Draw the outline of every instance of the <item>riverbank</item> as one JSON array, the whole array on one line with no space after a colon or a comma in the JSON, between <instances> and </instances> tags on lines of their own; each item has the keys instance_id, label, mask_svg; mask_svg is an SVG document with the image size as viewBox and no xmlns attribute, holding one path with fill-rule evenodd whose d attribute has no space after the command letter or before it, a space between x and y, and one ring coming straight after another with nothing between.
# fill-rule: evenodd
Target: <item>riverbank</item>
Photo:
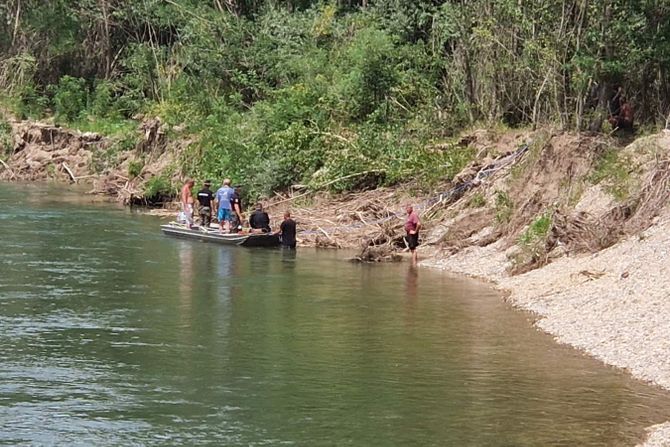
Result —
<instances>
[{"instance_id":1,"label":"riverbank","mask_svg":"<svg viewBox=\"0 0 670 447\"><path fill-rule=\"evenodd\" d=\"M422 265L487 280L508 293L508 300L514 305L537 315L536 327L554 336L557 342L570 345L610 365L624 369L637 378L670 390L670 301L667 294L670 289L670 212L664 210L651 227L639 234L630 236L616 245L595 253L571 255L560 258L541 268L515 276L509 274L511 267L510 250L501 242L484 247L470 247L450 256L438 255L434 258L423 261ZM645 446L670 446L670 423L650 428L650 437Z\"/></svg>"},{"instance_id":2,"label":"riverbank","mask_svg":"<svg viewBox=\"0 0 670 447\"><path fill-rule=\"evenodd\" d=\"M563 257L542 268L516 276L506 274L510 261L498 243L487 247L471 247L451 256L425 260L422 265L492 281L498 288L509 292L508 300L516 306L536 313L539 317L536 324L539 328L554 335L560 341L585 351L608 364L626 369L638 378L670 389L670 302L667 298L670 282L668 262L670 255L670 213L665 213L658 218L658 223L637 236L633 236L599 253Z\"/></svg>"}]
</instances>

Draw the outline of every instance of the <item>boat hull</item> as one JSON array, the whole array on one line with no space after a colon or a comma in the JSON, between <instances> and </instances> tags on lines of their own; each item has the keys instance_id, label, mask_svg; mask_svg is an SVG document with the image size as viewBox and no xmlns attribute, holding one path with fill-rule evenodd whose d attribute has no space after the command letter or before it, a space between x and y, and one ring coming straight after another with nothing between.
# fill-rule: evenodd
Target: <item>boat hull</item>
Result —
<instances>
[{"instance_id":1,"label":"boat hull","mask_svg":"<svg viewBox=\"0 0 670 447\"><path fill-rule=\"evenodd\" d=\"M280 245L280 240L278 235L274 234L240 234L236 233L226 234L220 234L218 230L188 229L184 225L174 224L161 225L161 229L164 234L175 237L216 243L226 245L234 245L248 247L276 247Z\"/></svg>"}]
</instances>

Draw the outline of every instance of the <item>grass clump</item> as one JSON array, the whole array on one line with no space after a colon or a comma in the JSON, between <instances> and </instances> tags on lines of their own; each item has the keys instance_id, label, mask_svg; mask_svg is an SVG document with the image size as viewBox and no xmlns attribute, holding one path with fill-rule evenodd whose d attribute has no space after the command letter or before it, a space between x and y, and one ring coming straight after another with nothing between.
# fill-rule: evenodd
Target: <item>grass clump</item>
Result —
<instances>
[{"instance_id":1,"label":"grass clump","mask_svg":"<svg viewBox=\"0 0 670 447\"><path fill-rule=\"evenodd\" d=\"M551 140L552 136L550 132L544 131L536 133L533 139L529 144L528 151L521 161L512 167L510 173L511 179L514 181L518 181L526 175L539 161L543 151L547 146Z\"/></svg>"},{"instance_id":2,"label":"grass clump","mask_svg":"<svg viewBox=\"0 0 670 447\"><path fill-rule=\"evenodd\" d=\"M131 179L134 178L138 177L141 173L144 167L144 162L141 160L131 160L128 165L128 174Z\"/></svg>"},{"instance_id":3,"label":"grass clump","mask_svg":"<svg viewBox=\"0 0 670 447\"><path fill-rule=\"evenodd\" d=\"M614 149L609 149L603 153L598 161L594 170L589 179L593 184L602 184L605 190L613 196L617 201L622 201L630 196L631 180L631 176L628 168L629 164L625 157L621 157L618 151Z\"/></svg>"},{"instance_id":4,"label":"grass clump","mask_svg":"<svg viewBox=\"0 0 670 447\"><path fill-rule=\"evenodd\" d=\"M549 213L545 213L533 221L519 239L519 243L524 246L533 246L540 242L544 243L552 225L552 218Z\"/></svg>"},{"instance_id":5,"label":"grass clump","mask_svg":"<svg viewBox=\"0 0 670 447\"><path fill-rule=\"evenodd\" d=\"M0 158L6 159L11 153L13 148L12 133L12 129L10 123L3 119L0 119Z\"/></svg>"},{"instance_id":6,"label":"grass clump","mask_svg":"<svg viewBox=\"0 0 670 447\"><path fill-rule=\"evenodd\" d=\"M517 241L519 249L512 257L512 274L518 274L523 273L546 264L547 260L547 249L546 242L553 224L552 213L546 212L535 218L520 236Z\"/></svg>"},{"instance_id":7,"label":"grass clump","mask_svg":"<svg viewBox=\"0 0 670 447\"><path fill-rule=\"evenodd\" d=\"M482 193L478 192L472 196L468 202L467 206L470 208L481 208L485 206L487 202L486 203L486 199Z\"/></svg>"},{"instance_id":8,"label":"grass clump","mask_svg":"<svg viewBox=\"0 0 670 447\"><path fill-rule=\"evenodd\" d=\"M499 190L495 191L495 216L497 224L506 224L510 222L514 209L514 204L512 200L506 192Z\"/></svg>"}]
</instances>

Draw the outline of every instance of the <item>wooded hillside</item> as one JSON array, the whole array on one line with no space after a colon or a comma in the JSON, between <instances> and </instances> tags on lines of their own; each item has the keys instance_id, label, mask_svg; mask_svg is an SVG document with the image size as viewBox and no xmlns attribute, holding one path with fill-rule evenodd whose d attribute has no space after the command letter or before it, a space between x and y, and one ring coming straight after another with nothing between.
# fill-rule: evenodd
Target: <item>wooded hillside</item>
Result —
<instances>
[{"instance_id":1,"label":"wooded hillside","mask_svg":"<svg viewBox=\"0 0 670 447\"><path fill-rule=\"evenodd\" d=\"M133 146L135 127L131 120L139 115L161 117L177 136L196 136L179 166L185 174L210 177L233 176L250 185L253 194L263 194L296 183L322 184L353 173L368 172L333 184L342 189L368 184L392 183L405 178L433 179L454 176L472 155L468 148L449 144L449 138L458 130L481 122L518 126L552 123L567 129L587 129L602 120L615 89L621 85L634 106L636 122L648 127L664 124L670 111L670 2L663 0L469 0L454 1L346 0L333 1L283 0L9 0L0 4L0 81L6 105L22 116L38 118L53 115L57 122L84 129L120 135L117 150Z\"/></svg>"}]
</instances>

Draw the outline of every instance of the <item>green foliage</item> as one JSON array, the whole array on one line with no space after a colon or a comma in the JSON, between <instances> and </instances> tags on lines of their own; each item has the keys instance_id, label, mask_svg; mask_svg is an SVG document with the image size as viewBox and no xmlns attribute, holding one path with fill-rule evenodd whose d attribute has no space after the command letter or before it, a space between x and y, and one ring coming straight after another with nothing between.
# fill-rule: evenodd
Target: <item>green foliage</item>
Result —
<instances>
[{"instance_id":1,"label":"green foliage","mask_svg":"<svg viewBox=\"0 0 670 447\"><path fill-rule=\"evenodd\" d=\"M544 243L551 228L552 224L552 216L548 213L544 213L533 221L520 237L518 242L522 245L527 246L532 246L540 242Z\"/></svg>"},{"instance_id":2,"label":"green foliage","mask_svg":"<svg viewBox=\"0 0 670 447\"><path fill-rule=\"evenodd\" d=\"M546 242L553 223L552 215L548 212L546 212L536 218L521 235L518 240L519 250L512 256L512 272L521 273L535 267L545 264L547 261L547 246Z\"/></svg>"},{"instance_id":3,"label":"green foliage","mask_svg":"<svg viewBox=\"0 0 670 447\"><path fill-rule=\"evenodd\" d=\"M620 157L619 151L615 149L608 149L599 159L594 170L589 179L594 184L603 184L605 190L614 196L619 201L625 200L630 195L631 181L631 175L629 171L629 164L625 157Z\"/></svg>"},{"instance_id":4,"label":"green foliage","mask_svg":"<svg viewBox=\"0 0 670 447\"><path fill-rule=\"evenodd\" d=\"M495 216L497 224L505 224L509 223L512 217L514 209L514 203L506 192L499 190L495 192L495 210L496 214Z\"/></svg>"},{"instance_id":5,"label":"green foliage","mask_svg":"<svg viewBox=\"0 0 670 447\"><path fill-rule=\"evenodd\" d=\"M55 115L58 120L64 120L70 122L78 119L87 106L88 92L85 79L76 78L69 76L63 76L59 81L59 83L51 89L53 94L53 102Z\"/></svg>"},{"instance_id":6,"label":"green foliage","mask_svg":"<svg viewBox=\"0 0 670 447\"><path fill-rule=\"evenodd\" d=\"M434 143L448 140L459 129L477 123L502 123L515 127L555 122L564 128L583 129L602 112L615 85L621 84L636 107L636 118L653 125L668 111L670 74L670 10L660 2L609 2L606 8L598 2L588 2L578 8L548 0L529 2L475 0L464 2L347 0L334 2L315 0L208 2L196 0L134 0L111 2L57 0L22 4L21 14L11 7L0 8L0 24L0 88L11 97L19 116L39 118L54 113L58 122L115 136L120 143L96 156L101 165L113 164L118 151L133 147L131 120L137 113L158 117L196 142L182 156L182 174L214 178L231 177L247 185L251 196L265 195L298 183L341 190L370 187L413 179L429 184L452 177L475 155L471 149L429 150ZM536 161L543 146L539 141L525 160ZM498 221L510 219L503 211Z\"/></svg>"},{"instance_id":7,"label":"green foliage","mask_svg":"<svg viewBox=\"0 0 670 447\"><path fill-rule=\"evenodd\" d=\"M153 202L161 202L166 199L176 196L176 190L167 176L159 175L151 178L146 182L145 187L144 194L148 201Z\"/></svg>"},{"instance_id":8,"label":"green foliage","mask_svg":"<svg viewBox=\"0 0 670 447\"><path fill-rule=\"evenodd\" d=\"M18 93L18 97L15 106L16 114L21 118L38 118L42 117L45 111L49 106L49 100L38 88L31 84L28 84L21 87Z\"/></svg>"},{"instance_id":9,"label":"green foliage","mask_svg":"<svg viewBox=\"0 0 670 447\"><path fill-rule=\"evenodd\" d=\"M144 162L141 160L131 160L128 165L128 174L131 179L139 176L141 173L144 167Z\"/></svg>"},{"instance_id":10,"label":"green foliage","mask_svg":"<svg viewBox=\"0 0 670 447\"><path fill-rule=\"evenodd\" d=\"M467 206L471 208L481 208L485 206L486 204L486 199L482 193L480 192L476 192L478 193L473 194L471 198L469 200Z\"/></svg>"},{"instance_id":11,"label":"green foliage","mask_svg":"<svg viewBox=\"0 0 670 447\"><path fill-rule=\"evenodd\" d=\"M0 117L0 158L4 159L10 155L13 148L12 132L12 128L10 124L4 119Z\"/></svg>"}]
</instances>

